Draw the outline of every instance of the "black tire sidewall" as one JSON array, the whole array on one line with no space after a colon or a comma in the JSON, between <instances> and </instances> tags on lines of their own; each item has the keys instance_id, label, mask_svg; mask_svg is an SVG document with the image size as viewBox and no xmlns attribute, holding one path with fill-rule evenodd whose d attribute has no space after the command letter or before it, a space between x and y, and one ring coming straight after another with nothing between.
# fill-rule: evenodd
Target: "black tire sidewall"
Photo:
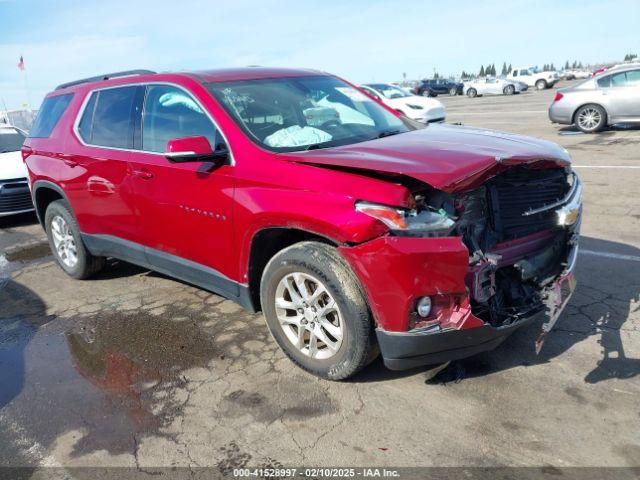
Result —
<instances>
[{"instance_id":1,"label":"black tire sidewall","mask_svg":"<svg viewBox=\"0 0 640 480\"><path fill-rule=\"evenodd\" d=\"M475 98L477 95L477 91L474 89L472 88L467 91L467 96L470 98Z\"/></svg>"},{"instance_id":2,"label":"black tire sidewall","mask_svg":"<svg viewBox=\"0 0 640 480\"><path fill-rule=\"evenodd\" d=\"M361 290L355 276L333 247L315 242L304 242L288 248L278 254L269 262L264 271L261 284L261 296L262 310L271 333L276 342L289 358L305 370L320 377L335 380L340 380L348 377L362 368L367 362L371 348L372 327L369 312ZM279 323L276 316L274 300L278 284L283 277L292 272L300 272L309 274L322 282L338 305L344 326L342 344L337 354L327 360L312 359L301 352L290 342Z\"/></svg>"},{"instance_id":3,"label":"black tire sidewall","mask_svg":"<svg viewBox=\"0 0 640 480\"><path fill-rule=\"evenodd\" d=\"M83 243L77 223L67 203L63 200L58 200L51 203L47 208L45 215L45 228L48 240L52 253L58 264L68 275L74 278L85 278L88 268L88 253ZM76 244L77 256L77 263L72 267L67 266L60 258L54 245L51 228L51 221L56 216L61 216L68 224Z\"/></svg>"}]
</instances>

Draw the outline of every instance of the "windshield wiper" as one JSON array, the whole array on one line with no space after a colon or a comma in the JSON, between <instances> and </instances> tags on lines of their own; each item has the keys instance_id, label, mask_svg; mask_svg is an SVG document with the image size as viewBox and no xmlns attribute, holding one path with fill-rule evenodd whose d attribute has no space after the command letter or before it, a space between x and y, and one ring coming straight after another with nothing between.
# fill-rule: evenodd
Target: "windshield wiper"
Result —
<instances>
[{"instance_id":1,"label":"windshield wiper","mask_svg":"<svg viewBox=\"0 0 640 480\"><path fill-rule=\"evenodd\" d=\"M386 137L391 136L402 133L402 131L400 130L388 130L380 133L375 137L374 138L374 139L378 139Z\"/></svg>"}]
</instances>

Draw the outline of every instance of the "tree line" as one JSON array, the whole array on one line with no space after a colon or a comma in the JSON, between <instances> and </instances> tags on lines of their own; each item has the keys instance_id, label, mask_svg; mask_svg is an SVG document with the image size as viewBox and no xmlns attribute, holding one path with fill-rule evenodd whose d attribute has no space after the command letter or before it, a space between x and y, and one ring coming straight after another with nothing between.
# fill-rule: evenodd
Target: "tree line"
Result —
<instances>
[{"instance_id":1,"label":"tree line","mask_svg":"<svg viewBox=\"0 0 640 480\"><path fill-rule=\"evenodd\" d=\"M461 77L463 80L478 77L497 76L497 70L495 64L490 64L486 65L481 65L479 72L475 74L462 70ZM568 59L564 65L564 70L569 70L584 69L585 67L581 61L574 60L572 63ZM512 70L512 64L504 62L500 71L500 75L505 76ZM639 55L632 53L627 53L624 58L625 62L633 61L637 59ZM553 62L548 64L544 64L542 68L543 71L555 71L556 68ZM441 78L440 74L434 72L433 78L437 79Z\"/></svg>"}]
</instances>

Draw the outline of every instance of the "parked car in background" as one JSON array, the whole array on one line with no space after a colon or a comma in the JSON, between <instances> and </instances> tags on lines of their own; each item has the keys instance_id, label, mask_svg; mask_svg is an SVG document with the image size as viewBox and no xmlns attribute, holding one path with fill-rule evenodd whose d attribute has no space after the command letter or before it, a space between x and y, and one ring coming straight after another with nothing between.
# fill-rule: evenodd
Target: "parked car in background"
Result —
<instances>
[{"instance_id":1,"label":"parked car in background","mask_svg":"<svg viewBox=\"0 0 640 480\"><path fill-rule=\"evenodd\" d=\"M560 78L566 80L585 79L590 77L593 75L591 71L582 69L583 70L573 69L571 70L564 70L560 72Z\"/></svg>"},{"instance_id":2,"label":"parked car in background","mask_svg":"<svg viewBox=\"0 0 640 480\"><path fill-rule=\"evenodd\" d=\"M454 82L450 80L442 79L424 79L415 87L414 94L422 96L429 96L434 97L440 94L448 94L452 96L458 95L462 95L463 87L463 82Z\"/></svg>"},{"instance_id":3,"label":"parked car in background","mask_svg":"<svg viewBox=\"0 0 640 480\"><path fill-rule=\"evenodd\" d=\"M268 68L238 68L189 73L120 72L64 84L46 96L34 126L22 149L39 217L59 267L74 279L88 278L107 266L106 257L119 258L174 277L230 298L253 311L261 309L275 341L295 364L320 377L338 380L349 378L372 361L380 351L388 368L401 369L449 361L493 349L517 329L546 320L544 333L552 327L573 292L581 211L581 187L566 150L550 142L516 135L443 124L424 126L406 119L340 78L318 71Z\"/></svg>"},{"instance_id":4,"label":"parked car in background","mask_svg":"<svg viewBox=\"0 0 640 480\"><path fill-rule=\"evenodd\" d=\"M26 136L25 132L13 126L5 124L0 124L0 216L5 216L27 212L34 210L28 185L27 170L22 160L21 149Z\"/></svg>"},{"instance_id":5,"label":"parked car in background","mask_svg":"<svg viewBox=\"0 0 640 480\"><path fill-rule=\"evenodd\" d=\"M610 69L573 87L558 90L549 109L549 117L552 122L561 124L574 125L580 130L586 133L591 133L601 131L609 125L620 123L640 123L640 66L629 66Z\"/></svg>"},{"instance_id":6,"label":"parked car in background","mask_svg":"<svg viewBox=\"0 0 640 480\"><path fill-rule=\"evenodd\" d=\"M445 107L438 100L415 95L408 93L400 87L389 84L376 83L363 85L360 88L364 91L378 100L411 119L424 123L443 122L445 119Z\"/></svg>"},{"instance_id":7,"label":"parked car in background","mask_svg":"<svg viewBox=\"0 0 640 480\"><path fill-rule=\"evenodd\" d=\"M592 76L592 72L591 72L587 70L572 70L571 73L572 77L579 80L584 79L590 78Z\"/></svg>"},{"instance_id":8,"label":"parked car in background","mask_svg":"<svg viewBox=\"0 0 640 480\"><path fill-rule=\"evenodd\" d=\"M464 83L463 93L471 98L478 96L489 95L511 95L525 91L529 88L525 83L518 81L492 77L481 77Z\"/></svg>"},{"instance_id":9,"label":"parked car in background","mask_svg":"<svg viewBox=\"0 0 640 480\"><path fill-rule=\"evenodd\" d=\"M534 87L538 90L541 90L553 87L558 82L560 78L559 74L556 72L536 72L532 69L519 67L511 70L506 77L508 80L516 80L524 82L530 87Z\"/></svg>"}]
</instances>

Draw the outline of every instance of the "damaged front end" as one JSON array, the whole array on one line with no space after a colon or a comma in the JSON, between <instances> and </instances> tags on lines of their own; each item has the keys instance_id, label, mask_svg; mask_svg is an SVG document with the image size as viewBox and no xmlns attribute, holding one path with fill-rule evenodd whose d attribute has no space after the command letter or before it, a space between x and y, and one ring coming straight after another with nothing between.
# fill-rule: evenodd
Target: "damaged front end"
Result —
<instances>
[{"instance_id":1,"label":"damaged front end","mask_svg":"<svg viewBox=\"0 0 640 480\"><path fill-rule=\"evenodd\" d=\"M581 207L582 186L577 176L562 169L544 169L538 170L522 167L515 167L495 177L479 188L458 196L455 200L460 215L453 233L460 235L470 252L469 269L466 281L469 288L473 314L495 327L507 325L546 309L553 314L556 309L549 302L556 293L555 281L572 272L577 252Z\"/></svg>"},{"instance_id":2,"label":"damaged front end","mask_svg":"<svg viewBox=\"0 0 640 480\"><path fill-rule=\"evenodd\" d=\"M366 244L341 250L363 280L378 323L377 335L386 366L395 370L461 358L494 348L516 329L539 319L546 319L535 349L540 350L545 335L551 329L575 288L573 270L577 255L581 210L582 187L578 178L569 168L537 168L533 165L510 167L476 188L453 194L428 188L414 193L415 204L410 209L374 211L375 205L359 204L360 211L381 220L390 227L391 233ZM427 295L433 306L429 315L424 317L417 314L416 303ZM372 279L376 280L378 291L371 290Z\"/></svg>"}]
</instances>

